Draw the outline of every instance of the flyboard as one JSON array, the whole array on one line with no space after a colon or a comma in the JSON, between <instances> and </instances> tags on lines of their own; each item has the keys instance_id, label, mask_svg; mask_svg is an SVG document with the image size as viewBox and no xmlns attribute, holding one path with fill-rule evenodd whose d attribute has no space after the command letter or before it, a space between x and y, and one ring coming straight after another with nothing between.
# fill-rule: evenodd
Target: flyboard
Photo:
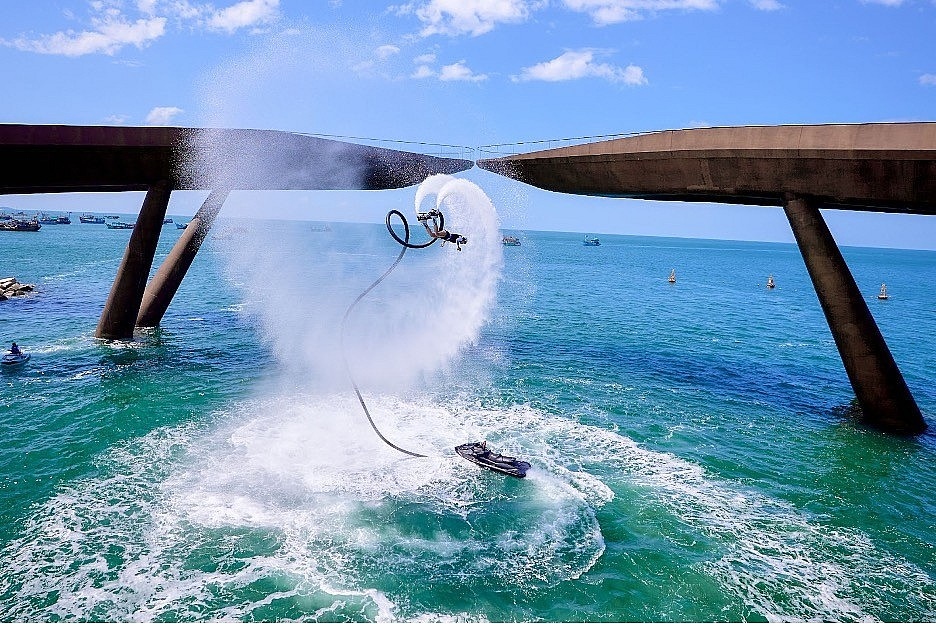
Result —
<instances>
[{"instance_id":1,"label":"flyboard","mask_svg":"<svg viewBox=\"0 0 936 624\"><path fill-rule=\"evenodd\" d=\"M404 215L399 210L392 210L388 212L385 220L386 226L391 236L402 248L397 258L383 274L357 297L347 309L342 320L340 336L342 356L346 372L366 417L373 430L384 443L402 453L416 457L426 457L426 455L400 447L389 440L382 434L374 422L352 373L345 354L344 337L348 319L356 305L391 273L401 261L407 249L426 249L437 241L453 243L458 251L468 242L466 237L444 229L444 216L437 208L426 212L417 212L417 219L429 236L429 241L417 244L410 243L410 227ZM514 457L499 454L487 448L486 442L471 442L454 447L458 455L480 466L499 473L519 478L524 478L531 465ZM400 220L404 229L404 235L401 239L394 229L390 219L395 216Z\"/></svg>"}]
</instances>

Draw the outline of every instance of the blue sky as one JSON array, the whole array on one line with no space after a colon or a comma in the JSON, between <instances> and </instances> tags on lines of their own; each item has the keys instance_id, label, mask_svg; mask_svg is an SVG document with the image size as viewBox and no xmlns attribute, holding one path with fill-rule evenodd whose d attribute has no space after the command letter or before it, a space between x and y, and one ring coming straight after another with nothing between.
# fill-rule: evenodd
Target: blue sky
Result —
<instances>
[{"instance_id":1,"label":"blue sky","mask_svg":"<svg viewBox=\"0 0 936 624\"><path fill-rule=\"evenodd\" d=\"M936 116L936 0L424 0L380 2L274 0L52 0L0 4L0 79L4 85L0 122L248 127L474 147L486 145L716 125L932 121ZM466 174L494 198L505 227L672 236L791 241L792 236L781 209L578 197L544 192L475 169ZM292 218L379 221L389 207L410 208L414 190L407 191L234 194L224 212ZM840 244L936 249L936 218L826 211L826 219ZM3 197L0 204L24 209L134 211L141 201L137 193L112 196ZM203 195L176 192L169 212L193 214Z\"/></svg>"}]
</instances>

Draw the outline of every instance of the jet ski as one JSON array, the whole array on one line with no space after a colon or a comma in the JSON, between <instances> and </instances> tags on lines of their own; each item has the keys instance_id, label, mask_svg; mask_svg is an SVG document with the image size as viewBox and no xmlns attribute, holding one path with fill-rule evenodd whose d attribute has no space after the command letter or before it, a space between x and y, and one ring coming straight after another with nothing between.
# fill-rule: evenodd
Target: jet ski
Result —
<instances>
[{"instance_id":1,"label":"jet ski","mask_svg":"<svg viewBox=\"0 0 936 624\"><path fill-rule=\"evenodd\" d=\"M3 355L0 364L5 367L10 366L10 367L24 363L30 359L30 354L21 352L21 353L16 354L9 352Z\"/></svg>"},{"instance_id":2,"label":"jet ski","mask_svg":"<svg viewBox=\"0 0 936 624\"><path fill-rule=\"evenodd\" d=\"M487 448L486 442L473 442L460 445L455 447L456 452L465 459L490 470L518 478L526 477L526 472L531 468L531 464L513 457L500 454Z\"/></svg>"}]
</instances>

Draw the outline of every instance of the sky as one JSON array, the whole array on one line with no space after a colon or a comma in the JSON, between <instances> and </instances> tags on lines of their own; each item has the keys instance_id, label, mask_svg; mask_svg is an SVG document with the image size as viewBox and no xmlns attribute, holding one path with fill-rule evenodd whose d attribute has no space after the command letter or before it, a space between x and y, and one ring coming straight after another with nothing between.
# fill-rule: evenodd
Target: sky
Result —
<instances>
[{"instance_id":1,"label":"sky","mask_svg":"<svg viewBox=\"0 0 936 624\"><path fill-rule=\"evenodd\" d=\"M482 146L521 143L497 150L524 151L605 135L706 126L936 121L936 0L239 0L51 0L19 2L0 2L0 123L199 126L270 129L381 140L384 146L475 158ZM495 202L504 228L790 242L793 236L781 208L582 197L542 191L475 168L461 175L479 184ZM242 192L230 195L223 214L316 220L380 222L389 208L412 209L413 188L396 191ZM936 217L822 211L839 245L936 249ZM0 205L23 210L137 212L142 201L141 193L0 196ZM175 192L168 213L192 215L207 193Z\"/></svg>"}]
</instances>

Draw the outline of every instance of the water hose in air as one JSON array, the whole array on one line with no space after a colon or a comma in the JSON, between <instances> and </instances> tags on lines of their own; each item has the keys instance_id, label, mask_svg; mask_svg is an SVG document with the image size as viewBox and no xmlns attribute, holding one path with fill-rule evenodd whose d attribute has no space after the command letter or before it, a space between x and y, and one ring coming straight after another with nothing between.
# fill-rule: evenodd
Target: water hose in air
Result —
<instances>
[{"instance_id":1,"label":"water hose in air","mask_svg":"<svg viewBox=\"0 0 936 624\"><path fill-rule=\"evenodd\" d=\"M342 320L340 336L342 358L346 372L369 423L380 439L386 444L396 450L408 455L416 457L427 457L422 454L402 448L389 440L382 434L376 425L367 407L360 390L353 376L345 354L344 343L344 337L348 319L352 311L361 300L385 279L398 265L404 256L407 249L425 249L437 241L434 237L425 243L417 244L410 243L410 228L404 215L399 211L394 209L387 213L385 222L391 237L403 247L396 259L386 271L357 297L347 309ZM400 218L404 228L404 237L400 238L394 230L391 223L391 219L394 215ZM444 217L438 212L439 222L439 228L444 227Z\"/></svg>"}]
</instances>

